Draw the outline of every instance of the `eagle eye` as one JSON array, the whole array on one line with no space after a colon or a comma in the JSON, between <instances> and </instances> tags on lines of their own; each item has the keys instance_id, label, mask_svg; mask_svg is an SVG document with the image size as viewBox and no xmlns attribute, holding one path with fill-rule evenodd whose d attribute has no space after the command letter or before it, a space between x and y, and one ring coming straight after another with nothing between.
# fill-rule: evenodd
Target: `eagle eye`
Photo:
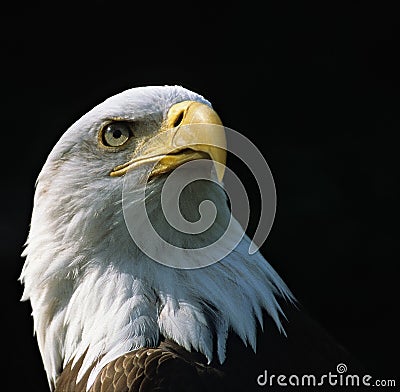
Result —
<instances>
[{"instance_id":1,"label":"eagle eye","mask_svg":"<svg viewBox=\"0 0 400 392\"><path fill-rule=\"evenodd\" d=\"M119 147L126 143L133 135L131 128L131 125L127 122L121 121L117 121L107 124L101 131L101 139L102 143L106 146L113 147Z\"/></svg>"}]
</instances>

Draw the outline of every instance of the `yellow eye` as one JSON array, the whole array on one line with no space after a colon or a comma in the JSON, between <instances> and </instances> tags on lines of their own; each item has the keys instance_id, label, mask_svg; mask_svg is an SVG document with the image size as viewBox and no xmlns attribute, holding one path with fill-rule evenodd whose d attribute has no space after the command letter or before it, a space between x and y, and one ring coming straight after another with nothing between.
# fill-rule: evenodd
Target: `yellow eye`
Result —
<instances>
[{"instance_id":1,"label":"yellow eye","mask_svg":"<svg viewBox=\"0 0 400 392\"><path fill-rule=\"evenodd\" d=\"M117 147L121 146L127 142L132 135L131 127L129 123L121 121L117 121L109 124L104 127L102 131L102 142L107 146L113 147Z\"/></svg>"}]
</instances>

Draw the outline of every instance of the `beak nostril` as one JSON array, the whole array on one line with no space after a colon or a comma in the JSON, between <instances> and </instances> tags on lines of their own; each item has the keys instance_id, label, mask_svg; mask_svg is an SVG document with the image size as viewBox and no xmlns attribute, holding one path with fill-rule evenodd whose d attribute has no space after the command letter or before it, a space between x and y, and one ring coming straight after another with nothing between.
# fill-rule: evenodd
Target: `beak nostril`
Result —
<instances>
[{"instance_id":1,"label":"beak nostril","mask_svg":"<svg viewBox=\"0 0 400 392\"><path fill-rule=\"evenodd\" d=\"M177 116L173 123L173 127L176 127L180 125L183 119L184 115L184 110L182 110Z\"/></svg>"}]
</instances>

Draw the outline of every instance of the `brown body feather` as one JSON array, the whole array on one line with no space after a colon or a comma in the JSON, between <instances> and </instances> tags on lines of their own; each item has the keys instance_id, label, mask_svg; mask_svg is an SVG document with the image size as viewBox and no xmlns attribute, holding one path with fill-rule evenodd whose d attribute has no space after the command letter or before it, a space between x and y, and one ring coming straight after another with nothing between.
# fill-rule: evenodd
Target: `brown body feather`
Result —
<instances>
[{"instance_id":1,"label":"brown body feather","mask_svg":"<svg viewBox=\"0 0 400 392\"><path fill-rule=\"evenodd\" d=\"M169 391L209 391L220 390L223 385L222 381L223 373L212 366L207 365L202 355L188 352L172 341L165 341L155 348L143 348L127 353L112 361L104 367L89 391L94 392ZM87 379L90 373L91 368L77 384L76 378L84 357L82 357L73 368L68 364L57 381L56 392L85 392Z\"/></svg>"}]
</instances>

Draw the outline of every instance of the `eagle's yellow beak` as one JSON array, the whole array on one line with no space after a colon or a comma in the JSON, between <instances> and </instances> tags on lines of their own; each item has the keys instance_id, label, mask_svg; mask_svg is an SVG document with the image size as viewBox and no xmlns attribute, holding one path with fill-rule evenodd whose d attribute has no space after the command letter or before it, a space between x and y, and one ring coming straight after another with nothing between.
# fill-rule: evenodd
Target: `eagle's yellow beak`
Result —
<instances>
[{"instance_id":1,"label":"eagle's yellow beak","mask_svg":"<svg viewBox=\"0 0 400 392\"><path fill-rule=\"evenodd\" d=\"M215 168L218 180L222 182L226 160L226 140L224 128L218 115L212 108L205 104L193 101L184 101L174 105L169 109L166 121L160 132L149 140L131 160L114 168L110 176L123 176L127 171L144 163L157 162L150 175L155 176L168 172L189 161L197 159L212 159L215 163Z\"/></svg>"}]
</instances>

